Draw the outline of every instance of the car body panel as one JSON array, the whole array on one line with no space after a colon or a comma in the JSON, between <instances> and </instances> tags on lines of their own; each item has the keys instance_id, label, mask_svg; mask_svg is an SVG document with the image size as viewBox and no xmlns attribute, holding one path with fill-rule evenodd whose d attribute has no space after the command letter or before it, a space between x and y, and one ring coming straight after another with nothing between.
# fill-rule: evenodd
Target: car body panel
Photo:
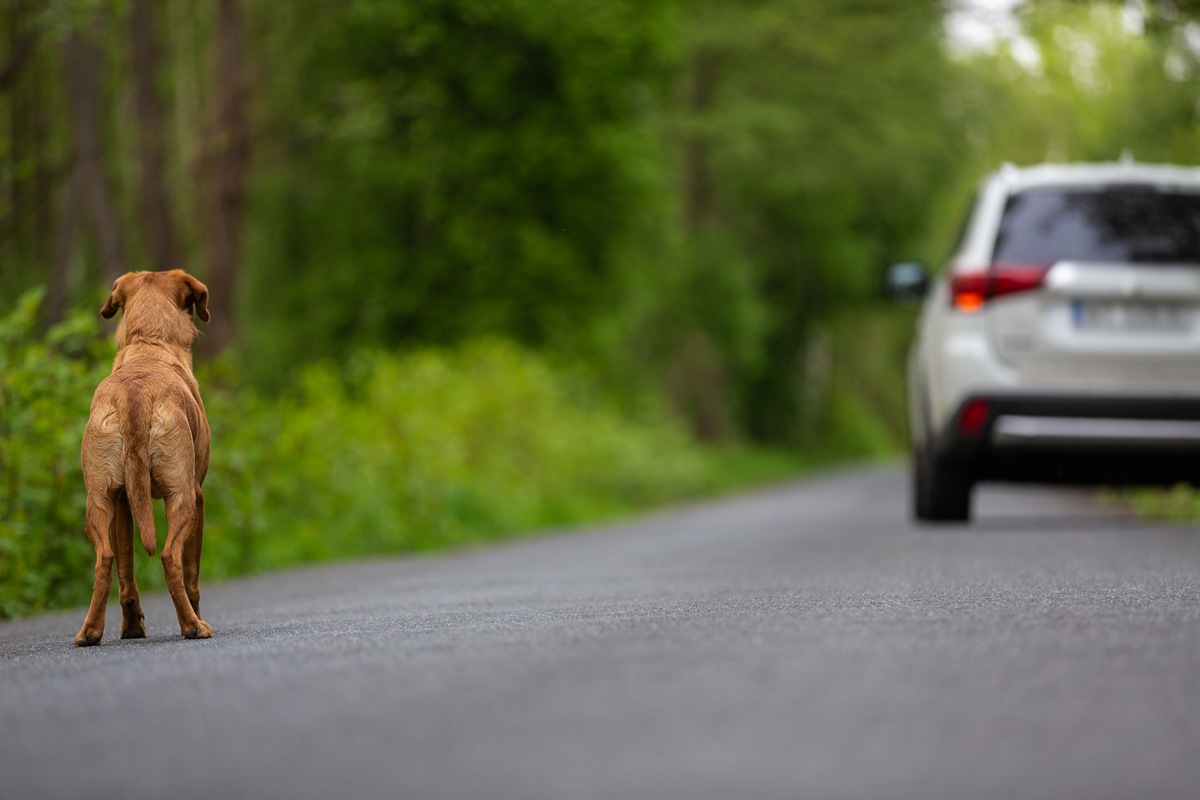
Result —
<instances>
[{"instance_id":1,"label":"car body panel","mask_svg":"<svg viewBox=\"0 0 1200 800\"><path fill-rule=\"evenodd\" d=\"M1200 390L1200 267L1140 267L1136 275L1120 265L1059 262L1048 271L1043 290L996 299L987 313L986 325L996 357L1016 370L1019 385L1052 389L1131 389L1148 388Z\"/></svg>"}]
</instances>

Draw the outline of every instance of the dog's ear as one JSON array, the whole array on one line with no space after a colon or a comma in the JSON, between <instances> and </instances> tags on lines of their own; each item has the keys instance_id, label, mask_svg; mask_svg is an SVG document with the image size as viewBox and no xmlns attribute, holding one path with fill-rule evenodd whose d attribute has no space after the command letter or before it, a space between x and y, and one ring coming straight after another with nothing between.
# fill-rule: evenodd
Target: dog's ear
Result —
<instances>
[{"instance_id":1,"label":"dog's ear","mask_svg":"<svg viewBox=\"0 0 1200 800\"><path fill-rule=\"evenodd\" d=\"M105 319L110 319L124 306L125 298L124 288L120 277L114 283L111 293L105 303L100 310L100 316Z\"/></svg>"},{"instance_id":2,"label":"dog's ear","mask_svg":"<svg viewBox=\"0 0 1200 800\"><path fill-rule=\"evenodd\" d=\"M210 322L210 314L208 308L208 291L206 286L197 279L185 273L181 277L185 285L184 307L199 317L204 322Z\"/></svg>"}]
</instances>

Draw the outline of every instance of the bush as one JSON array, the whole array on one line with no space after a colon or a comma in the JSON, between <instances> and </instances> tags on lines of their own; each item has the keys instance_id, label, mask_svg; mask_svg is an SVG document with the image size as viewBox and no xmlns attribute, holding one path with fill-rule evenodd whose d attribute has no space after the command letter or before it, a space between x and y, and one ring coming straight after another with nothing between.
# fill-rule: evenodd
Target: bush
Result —
<instances>
[{"instance_id":1,"label":"bush","mask_svg":"<svg viewBox=\"0 0 1200 800\"><path fill-rule=\"evenodd\" d=\"M1195 487L1182 483L1168 488L1131 488L1106 492L1105 498L1112 502L1128 503L1140 516L1150 519L1178 523L1193 524L1200 520L1200 491Z\"/></svg>"},{"instance_id":2,"label":"bush","mask_svg":"<svg viewBox=\"0 0 1200 800\"><path fill-rule=\"evenodd\" d=\"M212 570L225 574L326 558L435 549L481 541L533 528L579 521L689 495L716 485L715 462L671 424L630 422L606 406L595 387L550 367L544 360L509 343L492 340L448 350L426 349L399 355L376 352L356 356L342 368L328 363L306 368L294 393L268 405L249 393L217 396L208 406L215 444L212 477L207 489L212 526L223 532L212 540Z\"/></svg>"},{"instance_id":3,"label":"bush","mask_svg":"<svg viewBox=\"0 0 1200 800\"><path fill-rule=\"evenodd\" d=\"M43 339L34 334L42 291L32 291L23 296L14 311L0 319L0 618L88 601L91 585L88 575L95 558L83 530L85 497L78 449L94 387L107 374L114 347L99 336L99 325L94 313L77 315L52 328Z\"/></svg>"}]
</instances>

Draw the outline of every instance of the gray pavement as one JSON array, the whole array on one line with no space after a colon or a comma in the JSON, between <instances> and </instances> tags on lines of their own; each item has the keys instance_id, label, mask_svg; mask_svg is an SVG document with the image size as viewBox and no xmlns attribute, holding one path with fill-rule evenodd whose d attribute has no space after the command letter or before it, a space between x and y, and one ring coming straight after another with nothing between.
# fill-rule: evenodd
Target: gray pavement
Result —
<instances>
[{"instance_id":1,"label":"gray pavement","mask_svg":"<svg viewBox=\"0 0 1200 800\"><path fill-rule=\"evenodd\" d=\"M971 527L916 528L907 521L903 471L883 468L847 471L722 501L663 512L635 521L446 556L388 560L295 571L205 587L202 606L217 635L212 641L181 641L166 596L145 598L149 640L120 642L118 609L111 607L105 642L88 650L70 646L83 611L0 624L0 798L485 798L492 800L859 798L1162 798L1200 798L1200 529L1146 524L1079 491L983 488Z\"/></svg>"}]
</instances>

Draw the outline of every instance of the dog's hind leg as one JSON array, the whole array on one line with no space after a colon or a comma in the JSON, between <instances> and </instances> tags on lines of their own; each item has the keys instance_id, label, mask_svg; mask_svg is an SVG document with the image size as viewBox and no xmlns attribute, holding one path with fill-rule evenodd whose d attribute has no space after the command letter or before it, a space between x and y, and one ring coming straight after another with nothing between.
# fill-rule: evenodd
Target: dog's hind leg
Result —
<instances>
[{"instance_id":1,"label":"dog's hind leg","mask_svg":"<svg viewBox=\"0 0 1200 800\"><path fill-rule=\"evenodd\" d=\"M112 530L112 539L116 557L120 601L122 613L121 639L144 638L146 634L143 613L140 604L139 594L134 572L134 533L132 513L127 496L123 490L115 496Z\"/></svg>"},{"instance_id":2,"label":"dog's hind leg","mask_svg":"<svg viewBox=\"0 0 1200 800\"><path fill-rule=\"evenodd\" d=\"M196 491L196 520L194 532L183 551L183 579L187 596L196 615L200 616L200 601L199 578L204 526L204 494L198 485Z\"/></svg>"},{"instance_id":3,"label":"dog's hind leg","mask_svg":"<svg viewBox=\"0 0 1200 800\"><path fill-rule=\"evenodd\" d=\"M90 646L99 644L103 636L107 601L112 582L112 567L114 556L109 540L109 532L113 511L113 500L108 494L89 493L86 506L86 532L96 551L93 594L90 606L81 629L74 637L75 646Z\"/></svg>"},{"instance_id":4,"label":"dog's hind leg","mask_svg":"<svg viewBox=\"0 0 1200 800\"><path fill-rule=\"evenodd\" d=\"M185 586L183 572L184 551L189 548L197 527L197 515L196 496L192 489L165 498L168 527L168 535L162 554L163 567L168 590L176 609L182 635L186 638L210 638L213 634L213 628L199 616L193 607Z\"/></svg>"}]
</instances>

